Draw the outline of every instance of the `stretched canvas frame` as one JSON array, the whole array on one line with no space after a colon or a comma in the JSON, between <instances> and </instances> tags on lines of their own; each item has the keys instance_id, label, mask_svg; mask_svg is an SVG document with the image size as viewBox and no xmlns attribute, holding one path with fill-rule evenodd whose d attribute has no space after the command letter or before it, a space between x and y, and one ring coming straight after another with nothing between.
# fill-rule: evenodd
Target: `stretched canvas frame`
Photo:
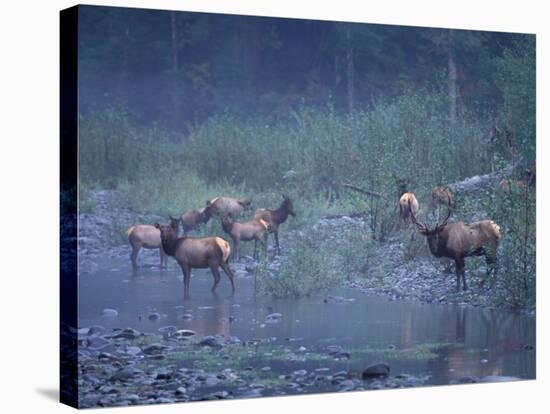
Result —
<instances>
[{"instance_id":1,"label":"stretched canvas frame","mask_svg":"<svg viewBox=\"0 0 550 414\"><path fill-rule=\"evenodd\" d=\"M81 231L85 220L79 182L83 177L79 159L83 146L79 140L86 139L79 130L83 104L79 92L83 86L79 71L81 49L79 15L95 8L88 6L78 6L61 12L61 139L61 327L60 331L61 355L61 401L75 407L122 405L232 398L243 398L260 396L436 385L447 383L492 382L535 378L534 321L535 308L533 303L524 304L520 313L506 309L500 311L478 310L489 304L482 303L489 294L477 301L462 293L454 296L446 290L439 296L425 301L452 305L450 309L433 311L451 313L453 336L446 331L438 336L439 344L429 333L429 329L421 324L424 312L431 313L422 305L423 299L400 287L400 280L393 280L390 286L363 284L354 279L340 285L392 300L387 304L367 300L361 310L373 312L370 303L387 307L388 313L397 312L393 319L365 320L365 324L351 329L376 331L376 323L399 323L399 339L374 339L362 348L355 342L337 341L338 335L324 338L320 332L325 318L327 329L335 323L322 307L341 316L342 325L350 323L361 299L328 291L313 294L317 299L312 305L307 298L298 299L312 306L306 313L302 307L294 305L287 307L276 301L255 302L255 314L239 313L238 309L250 306L243 298L213 307L216 313L212 320L221 321L220 335L211 335L189 328L191 320L201 319L195 314L210 311L212 305L206 298L206 305L194 303L191 308L194 314L187 313L186 303L171 305L175 315L154 309L143 309L134 326L128 325L120 308L123 301L97 310L97 321L105 320L107 328L90 323L83 324L80 319L91 320L89 308L82 309L84 281L94 274L102 272L103 265L89 259L84 251L87 247ZM491 165L490 172L452 183L453 194L470 194L480 187L502 198L502 206L518 206L517 200L532 201L527 197L534 197L535 168L523 159L509 166ZM324 226L332 229L329 235L342 229L351 229L349 243L371 248L372 239L382 241L379 234L368 233L366 218L349 210L343 212L327 210L323 217L316 217L315 231ZM331 202L350 190L367 199L356 203L368 203L370 220L383 209L393 208L398 216L399 198L394 195L394 202L387 204L379 200L387 198L372 181L366 180L366 186L356 180L327 184L324 201ZM281 201L292 198L297 206L296 196L300 194L300 164L286 170L279 182L290 183L293 194L272 194L265 197L272 203L259 205L254 207L276 208ZM516 147L514 132L496 116L488 137L503 151L513 151ZM252 261L245 257L245 264L241 265L235 279L237 287L255 283L252 292L256 293L256 272L269 267L269 263ZM298 226L291 235L300 241L304 258L313 257L305 266L311 268L326 269L329 265L315 254L315 246L310 245L306 235ZM291 311L302 315L315 311L322 316L320 325L309 319L306 326L312 326L311 337L296 334L283 337L269 336L266 332L274 327L273 332L293 332L304 328L302 317L293 318ZM398 195L408 191L416 179L402 175L406 168L397 168L388 172L396 183ZM352 113L360 113L361 95L348 86L340 104ZM417 255L413 250L421 248L414 240L423 240L422 234L410 229L399 229L411 239L403 242L411 249L404 254ZM233 323L242 326L251 323L254 335L239 338L231 335ZM296 105L293 115L299 128L310 122L317 121ZM457 93L450 81L448 93L451 98L449 122L461 122L453 118L462 116L452 103ZM334 256L353 265L355 253L351 248L340 252L333 248ZM97 387L79 388L78 379L93 377ZM414 368L415 362L423 359L430 365L431 360L437 368L421 370ZM239 363L225 371L212 368L233 358ZM530 268L524 282L534 289L534 268ZM473 330L486 327L493 336L482 339ZM480 366L472 367L473 359L463 357L468 352L461 352L458 347L474 353ZM99 367L104 368L108 374L96 378L87 373ZM169 273L181 279L179 268L172 263ZM202 274L192 279L191 288L199 285L198 279L208 277ZM351 152L347 161L351 164L357 162L357 154ZM450 52L447 70L452 74L454 65ZM158 221L168 222L168 214L156 214ZM396 363L389 363L399 351L403 357ZM401 212L414 205L408 201L401 205ZM213 203L219 195L232 195L212 193L208 201ZM321 173L333 167L327 163L318 169ZM120 283L131 284L133 280L122 276ZM409 308L400 300L411 300L415 303ZM522 143L534 150L534 140ZM320 140L319 148L329 144L330 136L326 141ZM328 117L339 115L329 110L323 114ZM448 365L445 375L441 367L441 360ZM112 206L119 211L123 210L116 200ZM422 206L429 203L425 195L420 201ZM508 338L510 331L502 327L508 324L514 333ZM275 120L272 125L265 125L265 129L278 127ZM461 73L456 73L448 78L458 80ZM327 96L327 101L334 106L339 104ZM535 209L525 212L534 219ZM119 317L127 325L116 326ZM427 334L424 341L417 339L420 334ZM495 208L494 215L507 213ZM153 14L161 11L150 10L140 12ZM391 107L400 110L405 114L408 108ZM434 178L433 185L450 184L439 182ZM534 256L535 252L527 249L525 254ZM221 288L225 289L227 280L222 279ZM291 312L277 312L279 306ZM442 338L453 337L449 345ZM412 100L409 104L413 106L423 97L418 97L418 101ZM376 231L384 232L384 227L376 227ZM130 253L118 246L114 246L126 254ZM419 214L419 219L426 221L427 217ZM476 270L467 266L466 273ZM447 316L441 317L440 322L447 321ZM185 105L174 100L173 105ZM172 363L157 362L168 359ZM344 31L342 39L350 34ZM489 345L482 347L483 340ZM131 220L138 220L139 214Z\"/></svg>"}]
</instances>

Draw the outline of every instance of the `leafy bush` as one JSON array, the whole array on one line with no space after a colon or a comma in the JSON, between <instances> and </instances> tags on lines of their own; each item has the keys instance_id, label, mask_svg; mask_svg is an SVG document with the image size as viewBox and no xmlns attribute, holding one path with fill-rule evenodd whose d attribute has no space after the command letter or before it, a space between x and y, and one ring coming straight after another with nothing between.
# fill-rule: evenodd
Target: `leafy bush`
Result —
<instances>
[{"instance_id":1,"label":"leafy bush","mask_svg":"<svg viewBox=\"0 0 550 414\"><path fill-rule=\"evenodd\" d=\"M277 271L270 269L267 262L263 262L259 267L256 274L259 291L271 295L276 298L301 297L309 295L320 290L334 286L343 279L343 274L335 271L329 260L335 255L319 248L310 238L300 237L298 245L293 249Z\"/></svg>"},{"instance_id":2,"label":"leafy bush","mask_svg":"<svg viewBox=\"0 0 550 414\"><path fill-rule=\"evenodd\" d=\"M529 186L521 186L512 180L509 191L499 191L488 193L484 201L485 208L489 215L501 228L502 238L498 253L499 265L498 282L501 289L500 301L508 305L518 307L531 306L535 304L536 272L536 218L535 214L536 198L534 189Z\"/></svg>"}]
</instances>

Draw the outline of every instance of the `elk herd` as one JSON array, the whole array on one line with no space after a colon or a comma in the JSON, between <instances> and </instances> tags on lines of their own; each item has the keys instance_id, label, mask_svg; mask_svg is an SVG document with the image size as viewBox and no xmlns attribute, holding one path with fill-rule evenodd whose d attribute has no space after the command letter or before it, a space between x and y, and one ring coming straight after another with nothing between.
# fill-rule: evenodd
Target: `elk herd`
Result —
<instances>
[{"instance_id":1,"label":"elk herd","mask_svg":"<svg viewBox=\"0 0 550 414\"><path fill-rule=\"evenodd\" d=\"M195 268L209 268L214 278L212 290L214 292L220 280L220 267L229 278L233 292L235 291L233 274L229 266L229 257L240 260L240 243L254 241L254 258L257 258L257 245L261 243L265 255L267 252L268 234L273 234L277 251L280 255L280 247L278 234L279 226L286 221L289 215L296 216L291 199L283 194L283 201L277 209L269 209L263 208L256 211L252 220L246 221L235 221L234 219L242 214L245 209L251 206L250 200L219 196L207 201L204 207L183 213L179 218L170 217L170 225L162 225L157 223L153 225L143 224L131 226L127 231L128 240L132 250L130 257L134 273L137 269L137 257L141 248L150 249L159 249L160 255L160 268L166 267L166 256L174 257L181 269L184 277L184 296L188 298L191 270ZM233 252L229 242L220 237L188 237L189 232L197 229L200 224L205 224L214 217L219 218L223 231L228 234L233 243ZM183 229L183 237L179 237L178 232L180 222Z\"/></svg>"},{"instance_id":2,"label":"elk herd","mask_svg":"<svg viewBox=\"0 0 550 414\"><path fill-rule=\"evenodd\" d=\"M150 249L159 249L161 268L166 267L167 256L174 257L181 268L184 278L184 295L188 298L190 277L192 268L210 268L214 279L213 292L220 281L220 267L228 277L234 293L234 277L229 265L229 258L240 261L240 247L242 242L254 242L253 258L257 259L258 245L261 245L264 255L267 256L268 235L272 234L276 251L280 256L279 226L285 222L289 216L296 216L291 198L285 195L280 205L277 209L262 208L255 211L252 219L247 221L235 221L251 204L251 200L220 196L207 201L204 207L185 212L178 218L170 217L170 224L134 225L127 230L128 239L132 249L130 257L134 271L137 269L137 257L141 248ZM467 223L460 221L448 224L454 202L454 196L450 189L438 186L433 189L430 205L432 211L442 206L448 210L442 221L431 227L418 220L419 203L414 193L409 190L410 180L406 179L396 180L398 188L400 222L412 225L426 238L429 250L433 256L439 258L443 257L454 261L457 291L468 289L465 276L465 257L484 256L487 266L487 278L491 277L491 288L496 280L498 268L497 249L502 236L499 225L489 219ZM220 220L221 228L231 238L233 249L229 242L220 237L192 237L187 234L215 217ZM507 192L514 186L518 188L534 185L534 169L529 171L527 183L523 181L502 180L499 184L499 190ZM183 229L183 237L178 237L179 222Z\"/></svg>"}]
</instances>

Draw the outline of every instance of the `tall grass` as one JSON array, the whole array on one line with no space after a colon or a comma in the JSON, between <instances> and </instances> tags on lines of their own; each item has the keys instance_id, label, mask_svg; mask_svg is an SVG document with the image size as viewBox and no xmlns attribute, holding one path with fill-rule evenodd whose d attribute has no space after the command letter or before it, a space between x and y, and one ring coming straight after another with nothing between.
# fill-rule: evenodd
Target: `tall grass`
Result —
<instances>
[{"instance_id":1,"label":"tall grass","mask_svg":"<svg viewBox=\"0 0 550 414\"><path fill-rule=\"evenodd\" d=\"M281 192L295 197L297 209L313 217L331 211L335 206L349 208L359 205L358 196L340 188L341 182L349 182L393 196L396 177L412 177L414 190L421 195L436 184L449 182L487 171L490 148L485 142L482 131L486 130L481 121L468 117L451 125L444 113L444 95L412 92L392 101L380 102L367 112L357 112L352 115L337 114L329 105L324 109L302 108L289 114L286 122L273 123L267 118L258 117L244 118L226 113L211 117L208 121L192 129L189 137L175 137L159 128L137 129L124 111L109 110L84 117L80 120L80 158L81 184L85 187L97 186L122 189L135 209L175 214L184 210L203 206L207 198L223 194L253 198L257 206L274 208L279 204Z\"/></svg>"}]
</instances>

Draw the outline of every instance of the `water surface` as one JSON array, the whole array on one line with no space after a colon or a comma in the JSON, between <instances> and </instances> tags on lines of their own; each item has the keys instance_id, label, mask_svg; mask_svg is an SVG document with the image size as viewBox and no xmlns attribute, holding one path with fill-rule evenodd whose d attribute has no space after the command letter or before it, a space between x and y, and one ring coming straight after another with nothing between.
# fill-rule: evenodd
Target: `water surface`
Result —
<instances>
[{"instance_id":1,"label":"water surface","mask_svg":"<svg viewBox=\"0 0 550 414\"><path fill-rule=\"evenodd\" d=\"M179 329L191 329L202 335L236 336L242 341L269 338L273 344L291 344L305 348L304 352L325 354L329 346L338 346L354 355L353 359L333 362L343 369L360 371L370 364L383 360L390 363L393 374L402 373L429 377L430 384L446 384L469 377L508 376L530 379L535 377L535 318L507 310L492 310L454 305L424 304L412 301L391 301L384 297L366 294L347 288L337 288L308 298L277 300L254 294L253 275L236 277L236 294L231 297L229 283L224 274L215 296L210 291L213 279L209 270L193 269L189 300L184 300L182 274L172 260L167 271L150 266L140 269L137 275L133 275L128 260L112 259L99 263L99 272L81 274L79 281L79 314L80 328L98 324L108 328L131 327L140 331L158 333L160 328L171 325ZM327 366L327 362L308 361L306 356L303 366L310 368ZM283 314L278 323L266 322L266 316L273 313ZM118 310L118 317L102 315L105 308Z\"/></svg>"}]
</instances>

